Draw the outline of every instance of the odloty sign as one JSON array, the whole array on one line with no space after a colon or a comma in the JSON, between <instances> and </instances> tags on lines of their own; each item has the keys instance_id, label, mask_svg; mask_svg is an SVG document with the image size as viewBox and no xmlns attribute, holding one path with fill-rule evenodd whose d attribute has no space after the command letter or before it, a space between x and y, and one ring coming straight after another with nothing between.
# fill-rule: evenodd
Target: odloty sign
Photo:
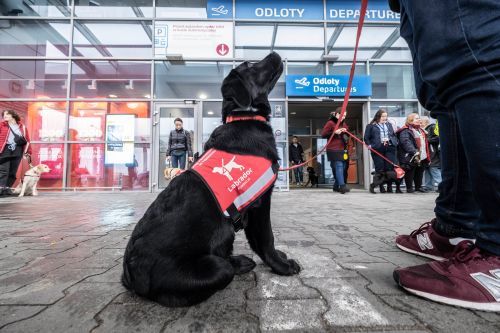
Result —
<instances>
[{"instance_id":1,"label":"odloty sign","mask_svg":"<svg viewBox=\"0 0 500 333\"><path fill-rule=\"evenodd\" d=\"M276 0L272 1L262 0L237 0L235 3L236 17L239 19L258 19L281 20L322 20L324 15L323 0Z\"/></svg>"},{"instance_id":2,"label":"odloty sign","mask_svg":"<svg viewBox=\"0 0 500 333\"><path fill-rule=\"evenodd\" d=\"M155 34L154 38L155 48L155 56L181 55L184 58L196 58L225 59L233 57L233 22L201 21L157 21L155 25Z\"/></svg>"},{"instance_id":3,"label":"odloty sign","mask_svg":"<svg viewBox=\"0 0 500 333\"><path fill-rule=\"evenodd\" d=\"M286 96L320 96L343 97L347 91L348 75L287 75L286 80ZM371 76L358 75L353 77L353 82L350 96L355 97L364 97L372 95Z\"/></svg>"},{"instance_id":4,"label":"odloty sign","mask_svg":"<svg viewBox=\"0 0 500 333\"><path fill-rule=\"evenodd\" d=\"M323 0L276 0L272 1L262 0L235 0L235 17L238 19L246 19L259 20L264 19L276 21L283 20L294 21L323 20L324 18L329 21L358 21L360 14L360 0L327 0L324 4ZM392 12L389 7L387 0L369 0L365 21L370 22L388 21L391 22L399 22L399 14ZM207 16L210 18L222 18L222 13L230 14L231 5L228 0L210 0L207 4ZM223 18L231 18L227 16ZM326 18L324 14L326 11Z\"/></svg>"}]
</instances>

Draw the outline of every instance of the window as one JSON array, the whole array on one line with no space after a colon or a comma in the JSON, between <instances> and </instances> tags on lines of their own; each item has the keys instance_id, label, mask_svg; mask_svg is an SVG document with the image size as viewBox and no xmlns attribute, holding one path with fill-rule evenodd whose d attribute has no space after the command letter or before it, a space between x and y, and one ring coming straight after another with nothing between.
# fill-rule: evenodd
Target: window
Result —
<instances>
[{"instance_id":1,"label":"window","mask_svg":"<svg viewBox=\"0 0 500 333\"><path fill-rule=\"evenodd\" d=\"M135 57L150 58L152 55L152 25L151 21L79 21L75 21L73 44L73 56L81 56L98 58L103 57Z\"/></svg>"},{"instance_id":2,"label":"window","mask_svg":"<svg viewBox=\"0 0 500 333\"><path fill-rule=\"evenodd\" d=\"M316 62L288 62L288 66L287 71L288 75L325 75L325 64Z\"/></svg>"},{"instance_id":3,"label":"window","mask_svg":"<svg viewBox=\"0 0 500 333\"><path fill-rule=\"evenodd\" d=\"M68 17L72 15L70 9L71 7L70 0L32 0L28 1L12 0L4 0L0 2L0 14L6 16L29 16L52 17Z\"/></svg>"},{"instance_id":4,"label":"window","mask_svg":"<svg viewBox=\"0 0 500 333\"><path fill-rule=\"evenodd\" d=\"M151 123L149 105L151 103L138 101L136 102L101 102L83 101L81 102L75 102L71 103L71 107L69 123L69 140L73 141L88 142L101 142L105 140L105 129L106 115L111 114L130 114L135 115L134 142L150 142L151 138Z\"/></svg>"},{"instance_id":5,"label":"window","mask_svg":"<svg viewBox=\"0 0 500 333\"><path fill-rule=\"evenodd\" d=\"M88 0L75 0L75 16L82 17L106 17L104 18L113 17L153 17L153 0L122 0L118 1L114 0L100 0L96 1Z\"/></svg>"},{"instance_id":6,"label":"window","mask_svg":"<svg viewBox=\"0 0 500 333\"><path fill-rule=\"evenodd\" d=\"M192 0L188 1L182 0L156 0L156 17L161 18L180 18L203 19L207 19L207 0Z\"/></svg>"},{"instance_id":7,"label":"window","mask_svg":"<svg viewBox=\"0 0 500 333\"><path fill-rule=\"evenodd\" d=\"M54 98L65 98L67 90L67 82L68 62L60 60L0 60L0 98L37 98L41 99Z\"/></svg>"},{"instance_id":8,"label":"window","mask_svg":"<svg viewBox=\"0 0 500 333\"><path fill-rule=\"evenodd\" d=\"M370 72L372 79L372 84L373 92L372 97L376 99L415 99L416 97L414 82L413 68L411 64L392 64L376 63L370 65Z\"/></svg>"},{"instance_id":9,"label":"window","mask_svg":"<svg viewBox=\"0 0 500 333\"><path fill-rule=\"evenodd\" d=\"M68 171L68 187L73 187L95 189L147 190L149 187L149 179L151 162L150 159L152 157L150 144L135 144L134 151L134 163L122 164L104 165L105 144L83 143L81 144L69 144Z\"/></svg>"},{"instance_id":10,"label":"window","mask_svg":"<svg viewBox=\"0 0 500 333\"><path fill-rule=\"evenodd\" d=\"M324 51L324 30L322 25L300 25L281 23L242 23L237 24L235 28L235 37L236 45L235 49L237 58L242 58L256 60L263 59L270 51L276 51L284 59L295 60L320 59Z\"/></svg>"},{"instance_id":11,"label":"window","mask_svg":"<svg viewBox=\"0 0 500 333\"><path fill-rule=\"evenodd\" d=\"M63 178L64 148L64 144L35 144L37 143L31 145L33 164L46 164L52 170L48 173L41 174L40 180L38 184L38 188L61 188Z\"/></svg>"},{"instance_id":12,"label":"window","mask_svg":"<svg viewBox=\"0 0 500 333\"><path fill-rule=\"evenodd\" d=\"M155 98L178 98L207 99L222 98L220 90L223 80L229 73L232 69L232 63L224 62L187 62L183 63L166 61L155 62Z\"/></svg>"},{"instance_id":13,"label":"window","mask_svg":"<svg viewBox=\"0 0 500 333\"><path fill-rule=\"evenodd\" d=\"M404 125L406 120L406 116L412 113L418 113L418 102L397 102L385 101L383 102L371 102L370 113L370 117L373 117L379 109L385 109L388 113L388 117L391 122L396 125L395 129L396 129ZM371 122L371 118L369 119Z\"/></svg>"},{"instance_id":14,"label":"window","mask_svg":"<svg viewBox=\"0 0 500 333\"><path fill-rule=\"evenodd\" d=\"M46 143L55 142L63 142L65 138L66 120L66 102L44 101L31 101L29 102L14 101L10 102L0 102L0 110L14 110L19 114L23 123L25 124L32 142L42 142Z\"/></svg>"},{"instance_id":15,"label":"window","mask_svg":"<svg viewBox=\"0 0 500 333\"><path fill-rule=\"evenodd\" d=\"M72 63L71 97L82 98L150 98L151 72L151 63L142 61L117 61L79 60Z\"/></svg>"},{"instance_id":16,"label":"window","mask_svg":"<svg viewBox=\"0 0 500 333\"><path fill-rule=\"evenodd\" d=\"M0 56L34 56L63 57L68 56L69 52L70 25L68 21L53 21L31 20L0 19Z\"/></svg>"}]
</instances>

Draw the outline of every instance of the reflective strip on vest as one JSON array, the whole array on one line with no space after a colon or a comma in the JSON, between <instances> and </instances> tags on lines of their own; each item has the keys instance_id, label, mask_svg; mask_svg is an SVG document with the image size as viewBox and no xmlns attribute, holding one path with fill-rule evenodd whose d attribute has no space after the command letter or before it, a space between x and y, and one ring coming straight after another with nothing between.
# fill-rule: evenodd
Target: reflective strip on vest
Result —
<instances>
[{"instance_id":1,"label":"reflective strip on vest","mask_svg":"<svg viewBox=\"0 0 500 333\"><path fill-rule=\"evenodd\" d=\"M198 174L203 180L214 196L221 212L226 216L234 220L238 217L235 216L234 209L229 209L232 205L239 214L261 195L272 186L277 177L272 168L272 162L264 158L256 156L233 154L213 149L210 149L194 164L191 170Z\"/></svg>"}]
</instances>

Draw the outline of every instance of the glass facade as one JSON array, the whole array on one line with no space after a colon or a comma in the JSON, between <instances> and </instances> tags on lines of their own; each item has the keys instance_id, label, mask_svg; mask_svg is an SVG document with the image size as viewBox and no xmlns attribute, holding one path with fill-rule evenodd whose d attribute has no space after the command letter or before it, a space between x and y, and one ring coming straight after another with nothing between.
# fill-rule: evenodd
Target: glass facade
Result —
<instances>
[{"instance_id":1,"label":"glass facade","mask_svg":"<svg viewBox=\"0 0 500 333\"><path fill-rule=\"evenodd\" d=\"M334 18L330 0L294 1L306 4L312 14L301 17L286 16L276 17L249 0L210 1L140 0L39 0L25 1L5 0L0 2L0 109L14 109L20 113L31 134L35 162L50 164L51 173L44 175L40 184L41 189L155 190L165 185L161 176L164 165L165 138L172 125L172 111L185 105L190 109L187 128L194 133L194 152L201 152L204 143L214 128L220 125L221 94L220 89L223 78L240 62L259 60L273 50L283 57L285 71L270 96L273 110L273 124L280 153L286 166L289 125L289 104L302 101L321 102L313 96L299 98L287 96L285 75L345 75L349 73L357 22L349 18ZM356 75L370 75L372 84L372 95L354 100L365 105L365 121L380 107L388 108L390 116L401 118L410 112L423 111L416 100L410 54L405 42L400 38L397 20L367 21L361 38ZM117 144L106 134L119 127L133 139L123 139ZM304 128L294 128L293 132L308 133L311 122L304 121ZM287 177L282 175L278 188L288 188ZM116 153L114 162L106 163L111 152ZM353 9L359 6L359 1L351 1Z\"/></svg>"}]
</instances>

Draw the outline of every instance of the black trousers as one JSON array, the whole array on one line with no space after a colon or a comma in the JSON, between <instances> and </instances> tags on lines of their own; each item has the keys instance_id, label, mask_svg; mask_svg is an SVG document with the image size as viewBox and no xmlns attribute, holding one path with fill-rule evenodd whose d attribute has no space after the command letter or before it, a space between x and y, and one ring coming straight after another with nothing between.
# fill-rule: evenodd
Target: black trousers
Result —
<instances>
[{"instance_id":1,"label":"black trousers","mask_svg":"<svg viewBox=\"0 0 500 333\"><path fill-rule=\"evenodd\" d=\"M420 166L413 166L409 169L405 169L405 175L404 177L407 190L409 189L413 189L413 182L415 185L415 190L421 189L425 167L422 165Z\"/></svg>"},{"instance_id":2,"label":"black trousers","mask_svg":"<svg viewBox=\"0 0 500 333\"><path fill-rule=\"evenodd\" d=\"M0 155L0 188L5 187L12 187L16 179L16 174L22 159L22 148L17 146L15 151L11 151L6 147L5 147L3 152Z\"/></svg>"}]
</instances>

